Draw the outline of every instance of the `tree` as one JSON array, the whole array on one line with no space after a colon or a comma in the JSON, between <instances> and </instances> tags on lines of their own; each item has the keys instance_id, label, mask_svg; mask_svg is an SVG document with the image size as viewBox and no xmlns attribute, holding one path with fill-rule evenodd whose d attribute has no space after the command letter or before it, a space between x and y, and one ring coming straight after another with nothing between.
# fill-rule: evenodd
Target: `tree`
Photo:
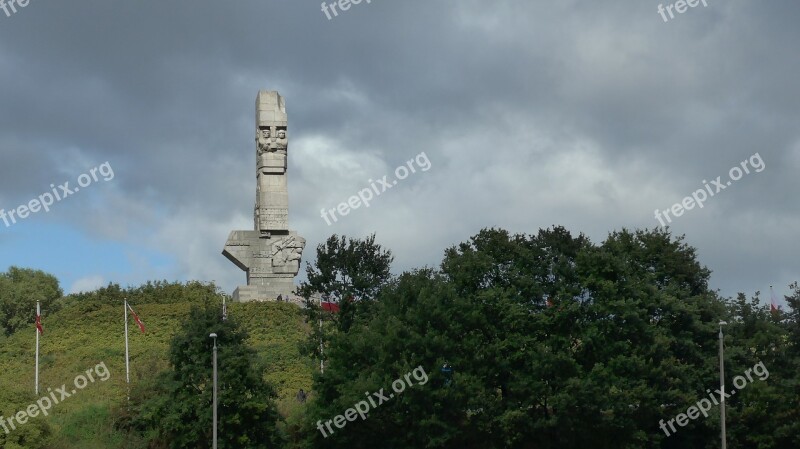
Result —
<instances>
[{"instance_id":1,"label":"tree","mask_svg":"<svg viewBox=\"0 0 800 449\"><path fill-rule=\"evenodd\" d=\"M385 250L380 245L375 243L375 233L364 239L348 238L344 235L340 237L334 234L325 243L318 246L314 265L307 264L307 281L302 282L298 290L300 294L308 300L311 295L318 294L325 295L342 303L342 309L341 321L349 326L354 313L355 304L365 304L374 299L391 277L390 270L393 259L391 251Z\"/></svg>"},{"instance_id":2,"label":"tree","mask_svg":"<svg viewBox=\"0 0 800 449\"><path fill-rule=\"evenodd\" d=\"M323 244L318 245L314 265L307 264L307 281L302 282L297 292L306 299L306 317L308 322L312 323L312 332L303 350L314 358L324 358L319 344L324 346L332 333L338 331L347 332L358 318L367 316L374 300L380 291L391 279L390 269L393 258L391 251L383 249L381 245L375 243L375 233L362 240L338 236L334 234ZM336 316L322 311L312 297L318 295L339 303L340 309ZM319 322L327 322L323 329L316 325Z\"/></svg>"},{"instance_id":3,"label":"tree","mask_svg":"<svg viewBox=\"0 0 800 449\"><path fill-rule=\"evenodd\" d=\"M785 369L781 383L776 387L781 397L777 404L780 404L781 410L769 416L774 424L778 425L774 433L776 441L775 448L793 448L800 447L800 407L796 404L800 404L800 380L797 373L800 373L800 286L796 281L789 286L793 291L791 296L785 297L790 309L783 324L786 331L787 346L784 355L786 360L784 363ZM779 314L773 319L777 319L783 315Z\"/></svg>"},{"instance_id":4,"label":"tree","mask_svg":"<svg viewBox=\"0 0 800 449\"><path fill-rule=\"evenodd\" d=\"M728 303L729 325L726 331L726 384L737 393L728 403L728 432L730 440L738 442L740 448L794 448L800 446L800 414L797 405L800 398L800 383L796 375L800 370L800 361L796 337L797 323L797 300L799 292L796 285L792 285L795 294L787 298L790 309L787 313L770 311L768 306L761 303L758 292L749 299L742 293ZM769 374L765 377L757 377L740 390L733 387L732 378L742 376L757 363Z\"/></svg>"},{"instance_id":5,"label":"tree","mask_svg":"<svg viewBox=\"0 0 800 449\"><path fill-rule=\"evenodd\" d=\"M386 388L417 365L428 370L431 384L412 388L371 412L367 421L356 420L327 438L310 426L308 447L335 448L378 446L388 448L576 448L705 447L718 435L712 421L697 420L667 439L657 424L685 410L715 384L717 323L725 314L725 306L707 286L709 271L698 263L693 249L663 231L613 232L602 245L594 245L582 235L573 236L563 228L552 228L533 235L511 235L504 230L484 229L470 240L446 251L441 271L422 270L404 274L381 289L370 313L359 317L348 330L332 335L326 374L315 378L316 401L311 405L309 421L326 420L344 412L368 392Z\"/></svg>"},{"instance_id":6,"label":"tree","mask_svg":"<svg viewBox=\"0 0 800 449\"><path fill-rule=\"evenodd\" d=\"M331 337L330 362L323 375L315 375L314 400L309 406L306 447L325 448L378 447L389 449L432 447L430 442L443 440L459 444L460 448L491 448L481 428L471 427L464 422L463 411L479 392L468 389L470 380L458 379L463 388L443 389L444 381L438 371L446 359L460 369L473 361L474 340L461 331L482 326L489 321L484 315L455 307L456 294L446 280L428 269L413 273L405 273L382 290L368 322L360 321L347 332L338 332ZM393 394L394 398L370 410L366 420L358 419L325 438L316 427L317 420L325 421L343 413L357 402L365 400L365 392L378 393L382 388L386 395ZM409 387L401 394L392 393L392 382L403 377L419 366L429 377L427 384Z\"/></svg>"},{"instance_id":7,"label":"tree","mask_svg":"<svg viewBox=\"0 0 800 449\"><path fill-rule=\"evenodd\" d=\"M43 312L52 309L55 305L55 301L63 296L63 292L59 286L59 282L55 277L40 270L28 269L11 266L7 273L0 273L0 325L7 336L20 329L29 327L35 322L36 302L40 302Z\"/></svg>"},{"instance_id":8,"label":"tree","mask_svg":"<svg viewBox=\"0 0 800 449\"><path fill-rule=\"evenodd\" d=\"M203 307L193 307L188 321L172 341L170 349L171 370L161 376L155 387L156 394L148 394L145 402L135 404L137 416L134 420L134 426L141 430L157 435L156 442L174 449L202 449L211 447L212 409L212 352L213 342L209 335L217 333L219 386L218 394L219 414L219 449L243 448L262 449L280 447L284 440L277 427L280 418L275 403L276 393L263 379L264 368L257 365L255 351L246 345L247 333L231 318L221 322L219 305L208 300Z\"/></svg>"}]
</instances>

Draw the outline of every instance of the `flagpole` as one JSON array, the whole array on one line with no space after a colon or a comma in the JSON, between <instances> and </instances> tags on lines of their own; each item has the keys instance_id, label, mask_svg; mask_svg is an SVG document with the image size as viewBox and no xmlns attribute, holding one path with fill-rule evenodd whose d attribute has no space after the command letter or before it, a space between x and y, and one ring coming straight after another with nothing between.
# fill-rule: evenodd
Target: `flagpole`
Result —
<instances>
[{"instance_id":1,"label":"flagpole","mask_svg":"<svg viewBox=\"0 0 800 449\"><path fill-rule=\"evenodd\" d=\"M323 335L322 304L322 295L319 296L320 306L320 317L319 321L320 333L320 358L321 374L324 374L324 354Z\"/></svg>"},{"instance_id":2,"label":"flagpole","mask_svg":"<svg viewBox=\"0 0 800 449\"><path fill-rule=\"evenodd\" d=\"M129 357L128 329L128 310L127 299L124 302L124 318L125 340L125 347L126 369L126 380L128 388L128 401L130 401L130 380Z\"/></svg>"},{"instance_id":3,"label":"flagpole","mask_svg":"<svg viewBox=\"0 0 800 449\"><path fill-rule=\"evenodd\" d=\"M40 303L41 302L37 301L36 317L36 321L37 325L35 326L36 340L36 351L35 374L35 392L38 397L39 391L39 353L40 335L38 326L40 321Z\"/></svg>"}]
</instances>

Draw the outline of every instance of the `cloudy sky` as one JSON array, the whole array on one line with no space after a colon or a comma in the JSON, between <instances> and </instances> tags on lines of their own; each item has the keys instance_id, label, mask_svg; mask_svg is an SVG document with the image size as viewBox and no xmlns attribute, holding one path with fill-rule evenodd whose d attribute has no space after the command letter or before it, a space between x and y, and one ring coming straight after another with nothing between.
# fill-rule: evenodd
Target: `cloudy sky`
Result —
<instances>
[{"instance_id":1,"label":"cloudy sky","mask_svg":"<svg viewBox=\"0 0 800 449\"><path fill-rule=\"evenodd\" d=\"M724 294L789 291L788 284L798 279L800 154L800 91L797 87L800 4L792 1L709 0L681 13L667 2L661 17L658 1L380 0L364 1L328 19L318 0L156 1L32 0L26 7L0 14L0 205L7 213L68 181L73 190L81 176L106 163L94 181L48 208L0 226L0 271L11 265L43 269L58 276L66 292L92 289L110 282L133 286L150 279L217 281L227 292L244 282L244 274L220 254L230 229L251 229L255 185L254 100L259 89L277 90L285 97L289 119L289 186L291 227L307 238L306 262L318 244L333 233L362 237L376 231L378 241L396 253L395 271L440 263L444 249L492 225L527 234L558 223L599 243L613 230L659 226L654 210L666 210L707 185L716 195L671 220L670 229L698 248L700 260L713 271L712 286ZM320 215L385 175L393 180L396 167L424 152L431 164L329 226ZM727 187L731 169L745 161L749 172ZM717 193L711 182L719 176L726 189Z\"/></svg>"}]
</instances>

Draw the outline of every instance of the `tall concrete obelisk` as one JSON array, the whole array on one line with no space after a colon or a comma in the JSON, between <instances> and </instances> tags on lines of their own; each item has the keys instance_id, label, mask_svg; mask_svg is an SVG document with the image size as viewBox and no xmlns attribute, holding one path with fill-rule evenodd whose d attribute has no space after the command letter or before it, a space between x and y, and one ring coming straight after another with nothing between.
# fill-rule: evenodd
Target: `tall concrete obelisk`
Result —
<instances>
[{"instance_id":1,"label":"tall concrete obelisk","mask_svg":"<svg viewBox=\"0 0 800 449\"><path fill-rule=\"evenodd\" d=\"M256 101L256 198L254 212L254 231L231 231L222 254L247 273L247 285L238 287L233 293L233 299L239 301L274 300L280 295L285 295L294 291L294 278L299 271L302 252L307 242L294 231L290 231L288 225L287 155L288 151L287 118L284 100L277 91L259 91Z\"/></svg>"}]
</instances>

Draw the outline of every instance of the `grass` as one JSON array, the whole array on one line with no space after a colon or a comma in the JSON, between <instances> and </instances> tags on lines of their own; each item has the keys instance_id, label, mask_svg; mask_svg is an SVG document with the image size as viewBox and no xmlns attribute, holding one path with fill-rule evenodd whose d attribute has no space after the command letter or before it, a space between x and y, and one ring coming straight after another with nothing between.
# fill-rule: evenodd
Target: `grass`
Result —
<instances>
[{"instance_id":1,"label":"grass","mask_svg":"<svg viewBox=\"0 0 800 449\"><path fill-rule=\"evenodd\" d=\"M45 332L40 341L40 397L65 384L68 392L75 389L76 393L53 407L47 417L39 415L10 434L1 449L32 448L12 440L36 440L38 434L51 432L44 447L51 449L136 449L144 447L142 443L114 429L111 409L125 403L127 394L122 304L113 305L94 300L77 300L68 298L56 313L42 316ZM300 355L299 345L307 336L309 331L298 306L279 302L231 303L227 313L249 332L248 342L268 366L264 377L275 386L284 409L291 409L290 404L299 389L311 390L314 361ZM167 303L146 303L137 305L135 309L146 325L147 333L143 335L130 317L129 325L131 383L136 383L169 368L168 355L170 341L188 315L193 301ZM34 390L35 332L33 325L29 331L18 332L10 337L0 336L0 414L9 418L37 400ZM95 380L81 390L76 389L73 382L77 376L102 363L109 369L110 377L103 383L95 373ZM3 443L3 430L0 428L0 443Z\"/></svg>"}]
</instances>

